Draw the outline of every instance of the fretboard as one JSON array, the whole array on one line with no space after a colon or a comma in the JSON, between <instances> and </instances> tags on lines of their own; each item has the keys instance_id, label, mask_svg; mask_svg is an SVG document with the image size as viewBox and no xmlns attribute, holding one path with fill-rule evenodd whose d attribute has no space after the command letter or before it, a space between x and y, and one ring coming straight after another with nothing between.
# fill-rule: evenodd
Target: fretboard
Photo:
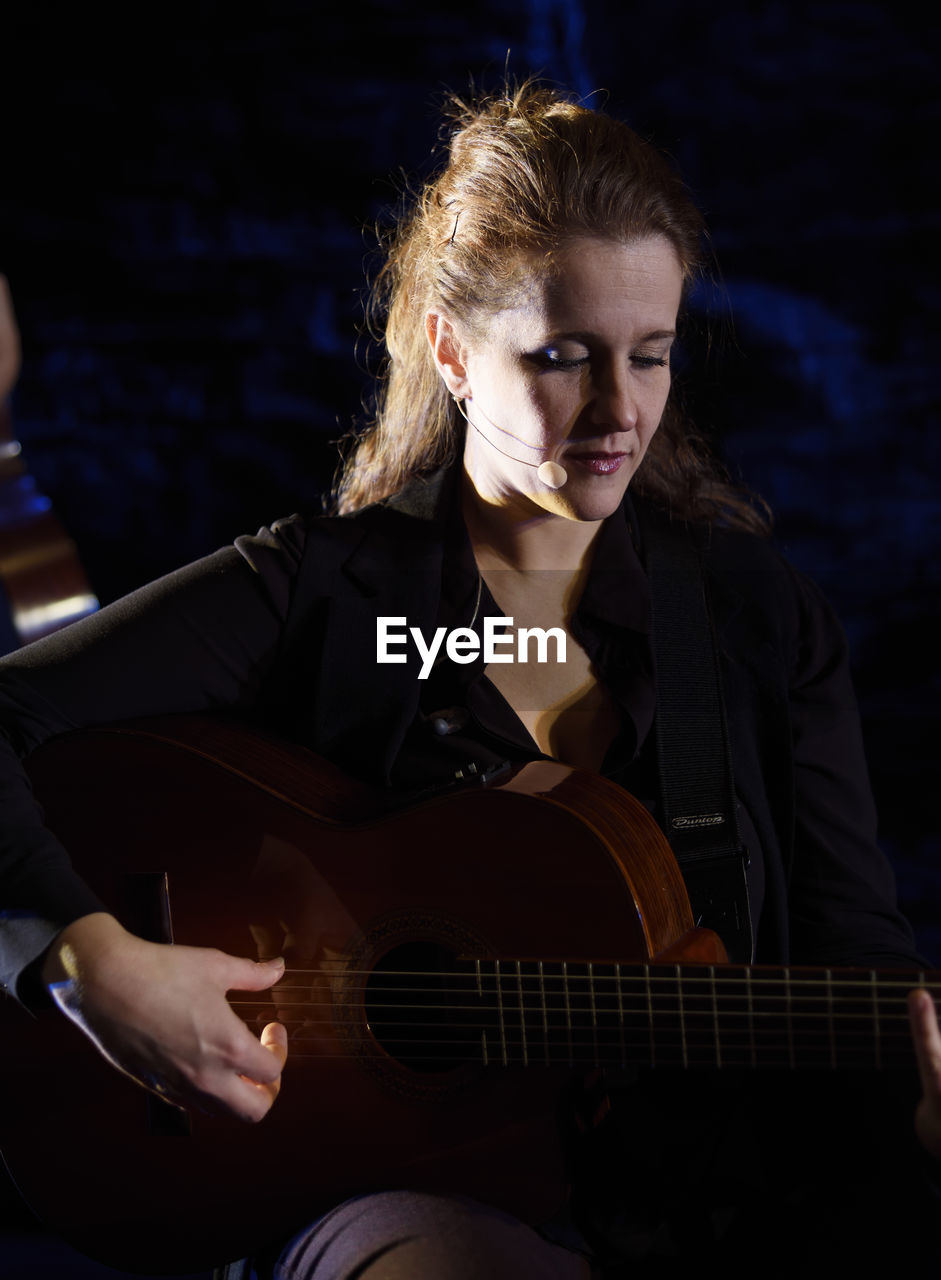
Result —
<instances>
[{"instance_id":1,"label":"fretboard","mask_svg":"<svg viewBox=\"0 0 941 1280\"><path fill-rule=\"evenodd\" d=\"M472 962L449 973L387 972L369 984L369 1020L372 1031L395 1057L429 1069L472 1058L489 1065L638 1065L677 1068L877 1069L913 1060L905 997L914 987L927 987L937 999L941 992L941 974L915 971L688 965L627 965L500 960Z\"/></svg>"}]
</instances>

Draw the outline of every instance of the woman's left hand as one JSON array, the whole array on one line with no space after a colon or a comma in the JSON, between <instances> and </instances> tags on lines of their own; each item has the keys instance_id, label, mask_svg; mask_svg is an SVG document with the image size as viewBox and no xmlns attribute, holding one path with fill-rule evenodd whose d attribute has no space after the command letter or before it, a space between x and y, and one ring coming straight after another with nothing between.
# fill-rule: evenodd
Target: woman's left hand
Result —
<instances>
[{"instance_id":1,"label":"woman's left hand","mask_svg":"<svg viewBox=\"0 0 941 1280\"><path fill-rule=\"evenodd\" d=\"M933 999L929 991L917 988L908 994L908 1008L923 1094L916 1112L915 1123L916 1133L922 1145L935 1157L941 1158L941 1032Z\"/></svg>"}]
</instances>

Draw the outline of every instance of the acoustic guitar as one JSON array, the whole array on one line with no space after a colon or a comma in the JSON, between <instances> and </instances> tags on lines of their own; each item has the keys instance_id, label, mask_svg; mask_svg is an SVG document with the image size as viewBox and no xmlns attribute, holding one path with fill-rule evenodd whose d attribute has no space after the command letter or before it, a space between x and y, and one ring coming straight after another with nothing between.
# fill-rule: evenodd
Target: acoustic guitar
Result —
<instances>
[{"instance_id":1,"label":"acoustic guitar","mask_svg":"<svg viewBox=\"0 0 941 1280\"><path fill-rule=\"evenodd\" d=\"M694 926L680 874L660 830L642 805L606 779L540 761L401 810L305 751L219 718L173 717L70 734L47 745L29 763L35 790L83 874L127 926L146 936L259 957L285 953L288 972L272 993L229 993L234 1009L255 1028L279 1015L288 1025L290 1046L281 1097L256 1127L174 1108L115 1072L57 1010L33 1019L10 1002L1 1012L6 1084L0 1142L15 1182L43 1220L88 1254L127 1269L180 1272L254 1252L352 1194L396 1186L461 1191L535 1222L550 1216L565 1194L556 1116L567 1080L588 1064L637 1064L660 1068L871 1068L911 1058L904 995L915 984L939 989L939 974L730 967L717 937Z\"/></svg>"}]
</instances>

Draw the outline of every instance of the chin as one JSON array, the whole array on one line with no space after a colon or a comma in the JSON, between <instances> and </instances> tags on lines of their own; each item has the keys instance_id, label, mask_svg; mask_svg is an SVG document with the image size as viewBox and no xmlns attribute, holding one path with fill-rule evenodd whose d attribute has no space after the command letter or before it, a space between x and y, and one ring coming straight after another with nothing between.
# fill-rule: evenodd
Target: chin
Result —
<instances>
[{"instance_id":1,"label":"chin","mask_svg":"<svg viewBox=\"0 0 941 1280\"><path fill-rule=\"evenodd\" d=\"M553 496L552 508L567 518L581 522L596 522L606 519L619 509L626 489L619 487L616 494L605 495L597 494L590 495L564 494L558 490Z\"/></svg>"},{"instance_id":2,"label":"chin","mask_svg":"<svg viewBox=\"0 0 941 1280\"><path fill-rule=\"evenodd\" d=\"M571 518L587 521L596 521L605 519L618 510L627 491L630 477L622 474L617 476L616 483L600 484L593 480L586 483L569 483L556 494L572 512Z\"/></svg>"}]
</instances>

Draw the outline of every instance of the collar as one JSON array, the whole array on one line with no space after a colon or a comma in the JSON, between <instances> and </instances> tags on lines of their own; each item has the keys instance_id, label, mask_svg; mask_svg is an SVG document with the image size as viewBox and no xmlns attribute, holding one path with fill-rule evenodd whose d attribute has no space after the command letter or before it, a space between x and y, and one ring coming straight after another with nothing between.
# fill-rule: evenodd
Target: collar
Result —
<instances>
[{"instance_id":1,"label":"collar","mask_svg":"<svg viewBox=\"0 0 941 1280\"><path fill-rule=\"evenodd\" d=\"M467 625L478 587L478 574L469 538L461 514L459 495L461 466L454 463L430 475L410 481L402 491L378 505L415 521L424 533L437 532L433 542L443 547L445 572L441 590L440 620L448 626ZM637 550L637 517L632 499L627 493L619 510L604 521L595 543L589 575L575 615L647 635L650 631L650 592L647 576ZM356 570L352 560L347 567Z\"/></svg>"},{"instance_id":2,"label":"collar","mask_svg":"<svg viewBox=\"0 0 941 1280\"><path fill-rule=\"evenodd\" d=\"M635 516L631 499L626 494L621 508L603 523L595 544L588 579L576 612L579 617L589 617L645 635L650 633L650 591L646 573L636 549L633 530Z\"/></svg>"}]
</instances>

